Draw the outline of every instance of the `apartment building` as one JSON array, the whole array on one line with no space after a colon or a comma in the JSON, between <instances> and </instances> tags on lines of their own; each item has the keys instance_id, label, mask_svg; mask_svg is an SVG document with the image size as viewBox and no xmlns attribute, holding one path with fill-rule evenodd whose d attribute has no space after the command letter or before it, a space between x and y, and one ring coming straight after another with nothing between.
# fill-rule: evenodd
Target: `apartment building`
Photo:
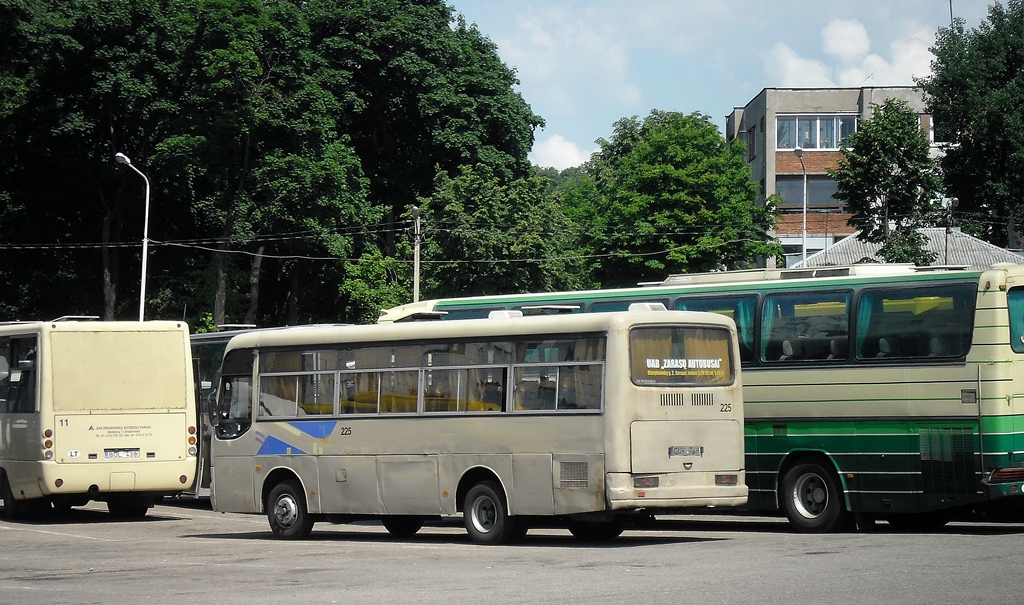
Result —
<instances>
[{"instance_id":1,"label":"apartment building","mask_svg":"<svg viewBox=\"0 0 1024 605\"><path fill-rule=\"evenodd\" d=\"M889 98L902 99L921 114L921 127L932 133L930 116L923 114L925 104L922 92L912 87L817 88L766 88L742 107L736 107L726 119L726 139L739 138L747 144L747 160L760 187L761 200L777 192L783 199L776 235L783 245L789 267L799 264L804 258L829 247L853 233L854 229L847 224L850 215L842 203L832 196L837 190L835 181L827 175L826 169L838 167L841 156L840 147L849 135L856 131L859 121L871 117L872 104L880 104Z\"/></svg>"}]
</instances>

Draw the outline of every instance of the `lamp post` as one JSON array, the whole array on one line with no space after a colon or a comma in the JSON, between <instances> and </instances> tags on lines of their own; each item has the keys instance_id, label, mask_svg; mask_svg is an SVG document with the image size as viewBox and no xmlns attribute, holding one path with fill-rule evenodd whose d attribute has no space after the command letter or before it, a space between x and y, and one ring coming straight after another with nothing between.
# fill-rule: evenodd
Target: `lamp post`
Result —
<instances>
[{"instance_id":1,"label":"lamp post","mask_svg":"<svg viewBox=\"0 0 1024 605\"><path fill-rule=\"evenodd\" d=\"M144 312L146 285L148 252L148 229L149 215L150 183L146 175L136 168L125 154L118 152L114 157L116 163L125 165L142 177L145 183L145 204L142 247L142 262L139 309L139 321L144 321Z\"/></svg>"},{"instance_id":2,"label":"lamp post","mask_svg":"<svg viewBox=\"0 0 1024 605\"><path fill-rule=\"evenodd\" d=\"M803 156L803 151L801 147L796 147L793 152L799 160L801 165L803 176L803 200L802 223L802 267L806 264L807 256L807 172Z\"/></svg>"},{"instance_id":3,"label":"lamp post","mask_svg":"<svg viewBox=\"0 0 1024 605\"><path fill-rule=\"evenodd\" d=\"M419 302L420 278L420 255L421 233L420 210L418 206L413 206L412 210L414 221L414 274L413 297L413 302Z\"/></svg>"}]
</instances>

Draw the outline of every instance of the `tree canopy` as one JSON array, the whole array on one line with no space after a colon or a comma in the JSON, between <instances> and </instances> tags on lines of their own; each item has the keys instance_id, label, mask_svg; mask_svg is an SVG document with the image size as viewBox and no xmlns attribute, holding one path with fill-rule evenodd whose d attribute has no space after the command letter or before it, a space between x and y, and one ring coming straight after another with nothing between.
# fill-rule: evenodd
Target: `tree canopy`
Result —
<instances>
[{"instance_id":1,"label":"tree canopy","mask_svg":"<svg viewBox=\"0 0 1024 605\"><path fill-rule=\"evenodd\" d=\"M662 280L667 274L753 267L758 257L780 256L781 246L766 234L774 225L774 204L757 205L758 193L740 143L728 144L708 116L655 110L644 120L634 117L617 121L612 139L598 141L602 148L592 159L590 169L601 197L593 217L601 228L595 248L604 257L596 277L604 286L633 285L640 281Z\"/></svg>"},{"instance_id":2,"label":"tree canopy","mask_svg":"<svg viewBox=\"0 0 1024 605\"><path fill-rule=\"evenodd\" d=\"M1024 0L1008 0L1005 4L997 2L990 4L987 20L974 29L967 29L963 20L956 20L949 28L940 28L933 48L932 75L919 80L918 84L926 93L928 109L935 119L936 140L949 143L941 163L947 194L959 200L958 213L965 225L975 225L980 236L998 245L1020 248L1024 243L1021 233L1024 226L1024 175L1020 168L1024 163L1024 149L1013 135L1024 130Z\"/></svg>"},{"instance_id":3,"label":"tree canopy","mask_svg":"<svg viewBox=\"0 0 1024 605\"><path fill-rule=\"evenodd\" d=\"M432 191L437 170L456 176L463 165L482 164L508 181L527 176L534 129L543 122L514 90L515 73L498 58L496 47L441 0L357 0L349 2L270 0L142 0L82 0L75 2L0 0L0 239L22 262L5 263L0 274L12 286L0 295L0 311L14 317L101 313L107 319L134 317L143 207L143 184L138 175L113 163L114 152L125 152L152 183L147 317L207 317L209 322L250 321L262 324L364 320L377 312L369 307L399 303L408 290L409 266L398 257L409 248L396 241L393 217ZM47 294L55 287L62 289L60 299Z\"/></svg>"}]
</instances>

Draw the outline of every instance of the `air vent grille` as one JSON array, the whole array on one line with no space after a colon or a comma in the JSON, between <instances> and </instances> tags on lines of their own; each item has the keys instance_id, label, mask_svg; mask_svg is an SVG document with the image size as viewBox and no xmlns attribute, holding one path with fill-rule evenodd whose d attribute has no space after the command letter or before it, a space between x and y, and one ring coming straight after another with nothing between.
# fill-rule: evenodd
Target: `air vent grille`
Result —
<instances>
[{"instance_id":1,"label":"air vent grille","mask_svg":"<svg viewBox=\"0 0 1024 605\"><path fill-rule=\"evenodd\" d=\"M584 489L588 488L588 462L566 462L564 461L560 463L560 487L570 489Z\"/></svg>"}]
</instances>

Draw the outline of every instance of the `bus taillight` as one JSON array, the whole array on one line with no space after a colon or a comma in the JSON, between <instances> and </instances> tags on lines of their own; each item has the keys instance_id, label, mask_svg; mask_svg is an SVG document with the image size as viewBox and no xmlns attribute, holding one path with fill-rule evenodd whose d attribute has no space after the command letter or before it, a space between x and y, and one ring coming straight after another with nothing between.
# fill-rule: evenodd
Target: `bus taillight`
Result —
<instances>
[{"instance_id":1,"label":"bus taillight","mask_svg":"<svg viewBox=\"0 0 1024 605\"><path fill-rule=\"evenodd\" d=\"M185 475L181 475L179 478L180 483L184 485L185 484L187 483L188 477Z\"/></svg>"},{"instance_id":2,"label":"bus taillight","mask_svg":"<svg viewBox=\"0 0 1024 605\"><path fill-rule=\"evenodd\" d=\"M725 486L733 486L738 485L738 475L729 474L725 475L715 475L715 481L716 485Z\"/></svg>"},{"instance_id":3,"label":"bus taillight","mask_svg":"<svg viewBox=\"0 0 1024 605\"><path fill-rule=\"evenodd\" d=\"M194 426L189 426L188 429L188 433L191 435L195 435L197 432L197 428Z\"/></svg>"}]
</instances>

